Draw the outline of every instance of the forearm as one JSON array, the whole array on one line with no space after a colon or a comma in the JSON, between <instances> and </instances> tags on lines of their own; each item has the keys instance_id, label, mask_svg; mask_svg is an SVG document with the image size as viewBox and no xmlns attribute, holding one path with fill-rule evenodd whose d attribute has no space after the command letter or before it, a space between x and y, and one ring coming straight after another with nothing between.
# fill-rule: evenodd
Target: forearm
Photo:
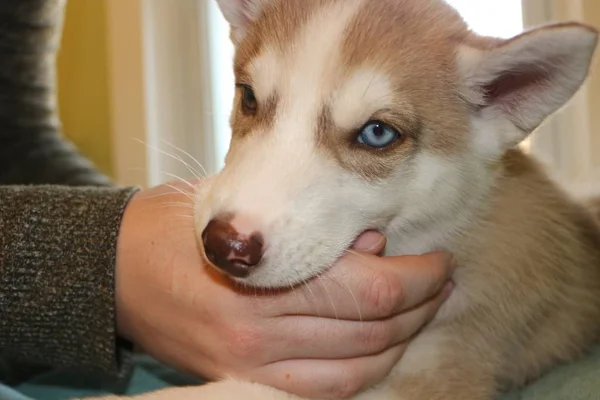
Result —
<instances>
[{"instance_id":1,"label":"forearm","mask_svg":"<svg viewBox=\"0 0 600 400\"><path fill-rule=\"evenodd\" d=\"M25 372L32 372L35 365L43 367L70 367L104 372L116 376L128 373L127 344L117 343L115 332L114 282L116 241L122 211L133 190L109 188L111 181L99 172L74 146L62 137L57 111L55 87L55 59L59 44L65 3L61 0L20 0L0 3L0 134L0 380L9 377L23 365ZM89 188L1 186L1 185L36 185L46 184L84 186ZM91 189L90 186L107 186L103 189Z\"/></svg>"},{"instance_id":2,"label":"forearm","mask_svg":"<svg viewBox=\"0 0 600 400\"><path fill-rule=\"evenodd\" d=\"M117 240L123 212L135 188L76 188L41 186L33 187L16 187L0 187L0 353L12 360L53 367L72 368L117 376L127 373L129 366L121 362L117 336L115 330L114 277Z\"/></svg>"},{"instance_id":3,"label":"forearm","mask_svg":"<svg viewBox=\"0 0 600 400\"><path fill-rule=\"evenodd\" d=\"M7 185L32 184L53 184L75 186L103 186L110 185L111 181L105 176L98 172L90 162L85 158L69 143L55 133L35 131L22 134L15 138L5 140L8 132L0 132L0 159L0 184ZM0 125L4 124L0 119Z\"/></svg>"},{"instance_id":4,"label":"forearm","mask_svg":"<svg viewBox=\"0 0 600 400\"><path fill-rule=\"evenodd\" d=\"M64 2L57 0L21 0L0 2L0 184L56 184L79 185L107 185L110 181L101 174L69 143L61 136L56 103L55 80L55 61L60 39L64 9Z\"/></svg>"}]
</instances>

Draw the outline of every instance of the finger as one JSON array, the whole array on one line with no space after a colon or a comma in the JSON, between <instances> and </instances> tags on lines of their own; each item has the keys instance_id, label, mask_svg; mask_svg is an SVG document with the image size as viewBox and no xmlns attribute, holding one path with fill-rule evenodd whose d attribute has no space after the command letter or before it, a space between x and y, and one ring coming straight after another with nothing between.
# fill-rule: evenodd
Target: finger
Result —
<instances>
[{"instance_id":1,"label":"finger","mask_svg":"<svg viewBox=\"0 0 600 400\"><path fill-rule=\"evenodd\" d=\"M269 307L274 316L298 314L352 320L370 320L386 318L419 305L439 293L452 272L451 256L445 253L432 253L427 255L415 256L379 257L369 254L348 254L341 259L326 273L302 286L274 298L260 299L268 304L260 307Z\"/></svg>"},{"instance_id":2,"label":"finger","mask_svg":"<svg viewBox=\"0 0 600 400\"><path fill-rule=\"evenodd\" d=\"M384 260L391 264L390 267L396 274L392 280L392 285L398 285L393 288L393 292L398 293L399 301L395 301L395 306L392 312L397 313L403 312L417 306L432 297L437 295L451 278L456 266L453 255L449 253L438 252L417 256L410 256L388 257Z\"/></svg>"},{"instance_id":3,"label":"finger","mask_svg":"<svg viewBox=\"0 0 600 400\"><path fill-rule=\"evenodd\" d=\"M151 392L147 392L139 395L123 397L112 396L99 398L77 399L81 400L189 400L267 400L303 400L288 393L280 391L272 387L242 380L226 379L221 380L200 385L193 385L177 387L170 387Z\"/></svg>"},{"instance_id":4,"label":"finger","mask_svg":"<svg viewBox=\"0 0 600 400\"><path fill-rule=\"evenodd\" d=\"M381 252L384 248L386 243L386 237L380 233L376 231L371 230L365 232L359 236L352 246L352 248L356 250L361 251L368 253L377 254Z\"/></svg>"},{"instance_id":5,"label":"finger","mask_svg":"<svg viewBox=\"0 0 600 400\"><path fill-rule=\"evenodd\" d=\"M348 398L364 388L375 384L385 378L401 357L405 350L406 344L402 343L379 354L355 359L335 360L293 360L274 363L251 372L249 377L242 379L250 379L305 398L320 398L337 399Z\"/></svg>"},{"instance_id":6,"label":"finger","mask_svg":"<svg viewBox=\"0 0 600 400\"><path fill-rule=\"evenodd\" d=\"M362 357L379 353L409 339L431 320L448 295L451 287L448 283L445 289L438 294L421 305L401 314L383 320L365 321L365 322L303 316L286 316L278 318L270 330L274 334L269 339L269 355L277 356L277 359L266 359L265 363L290 359L312 358L325 359L338 359Z\"/></svg>"}]
</instances>

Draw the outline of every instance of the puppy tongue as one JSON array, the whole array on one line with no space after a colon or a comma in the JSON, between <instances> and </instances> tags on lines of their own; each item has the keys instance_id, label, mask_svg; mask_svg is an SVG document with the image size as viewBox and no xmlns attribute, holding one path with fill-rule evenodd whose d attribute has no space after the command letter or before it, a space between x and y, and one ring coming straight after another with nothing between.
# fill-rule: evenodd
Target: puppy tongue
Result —
<instances>
[{"instance_id":1,"label":"puppy tongue","mask_svg":"<svg viewBox=\"0 0 600 400\"><path fill-rule=\"evenodd\" d=\"M382 234L378 232L373 230L369 230L362 233L357 239L354 243L352 247L357 250L379 253L382 249L384 245L386 238Z\"/></svg>"}]
</instances>

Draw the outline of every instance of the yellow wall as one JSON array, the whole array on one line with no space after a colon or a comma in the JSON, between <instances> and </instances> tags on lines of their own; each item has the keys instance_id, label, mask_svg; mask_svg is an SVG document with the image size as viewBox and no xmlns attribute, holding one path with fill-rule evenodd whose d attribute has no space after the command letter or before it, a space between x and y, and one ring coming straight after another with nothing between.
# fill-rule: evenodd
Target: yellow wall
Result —
<instances>
[{"instance_id":1,"label":"yellow wall","mask_svg":"<svg viewBox=\"0 0 600 400\"><path fill-rule=\"evenodd\" d=\"M111 126L108 67L107 24L106 2L102 0L68 0L63 30L61 47L58 57L57 73L59 109L65 135L74 142L83 153L94 162L101 171L112 176L113 172L111 157Z\"/></svg>"}]
</instances>

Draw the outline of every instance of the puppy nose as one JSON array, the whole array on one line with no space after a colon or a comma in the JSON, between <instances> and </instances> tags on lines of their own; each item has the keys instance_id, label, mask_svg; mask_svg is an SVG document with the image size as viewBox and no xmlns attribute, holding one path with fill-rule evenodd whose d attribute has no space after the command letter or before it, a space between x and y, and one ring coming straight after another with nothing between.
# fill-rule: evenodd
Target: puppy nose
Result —
<instances>
[{"instance_id":1,"label":"puppy nose","mask_svg":"<svg viewBox=\"0 0 600 400\"><path fill-rule=\"evenodd\" d=\"M203 232L202 237L206 255L210 262L223 271L232 276L239 278L244 278L248 276L253 268L259 263L263 255L264 249L263 237L260 233L254 232L248 234L240 233L228 219L216 218L209 222Z\"/></svg>"}]
</instances>

